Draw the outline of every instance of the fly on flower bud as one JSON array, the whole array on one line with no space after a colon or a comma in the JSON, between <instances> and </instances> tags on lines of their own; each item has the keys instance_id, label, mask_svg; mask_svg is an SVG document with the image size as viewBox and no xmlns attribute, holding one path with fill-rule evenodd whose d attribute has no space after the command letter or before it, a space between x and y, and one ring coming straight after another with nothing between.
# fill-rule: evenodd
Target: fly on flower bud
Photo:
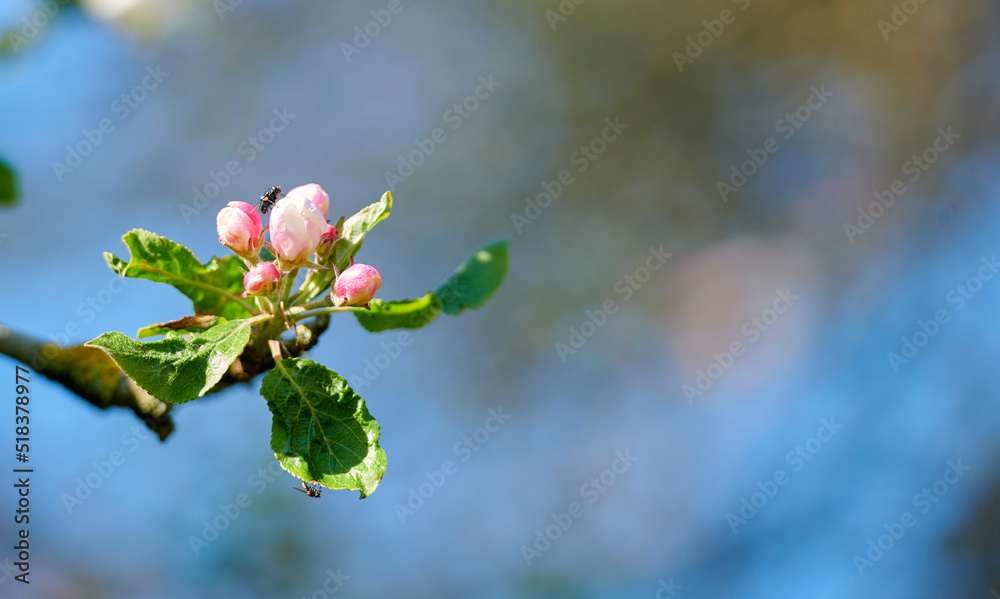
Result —
<instances>
[{"instance_id":1,"label":"fly on flower bud","mask_svg":"<svg viewBox=\"0 0 1000 599\"><path fill-rule=\"evenodd\" d=\"M307 198L315 206L319 209L325 219L329 217L329 197L319 184L312 183L296 187L289 191L285 196L301 196Z\"/></svg>"},{"instance_id":2,"label":"fly on flower bud","mask_svg":"<svg viewBox=\"0 0 1000 599\"><path fill-rule=\"evenodd\" d=\"M373 267L362 264L354 264L338 276L333 285L333 301L336 306L349 306L364 305L370 302L382 285L382 278L379 272Z\"/></svg>"},{"instance_id":3,"label":"fly on flower bud","mask_svg":"<svg viewBox=\"0 0 1000 599\"><path fill-rule=\"evenodd\" d=\"M328 225L322 213L309 198L302 194L291 195L291 191L286 197L279 200L273 209L270 221L270 238L276 254L283 264L293 265L305 262L315 252Z\"/></svg>"},{"instance_id":4,"label":"fly on flower bud","mask_svg":"<svg viewBox=\"0 0 1000 599\"><path fill-rule=\"evenodd\" d=\"M263 244L264 238L261 219L254 207L247 203L234 201L230 203L217 214L217 228L219 236L219 241L231 249L236 254L255 261Z\"/></svg>"},{"instance_id":5,"label":"fly on flower bud","mask_svg":"<svg viewBox=\"0 0 1000 599\"><path fill-rule=\"evenodd\" d=\"M260 262L250 268L249 272L245 276L243 282L247 295L266 295L275 291L278 287L281 277L277 268L273 263L267 262Z\"/></svg>"}]
</instances>

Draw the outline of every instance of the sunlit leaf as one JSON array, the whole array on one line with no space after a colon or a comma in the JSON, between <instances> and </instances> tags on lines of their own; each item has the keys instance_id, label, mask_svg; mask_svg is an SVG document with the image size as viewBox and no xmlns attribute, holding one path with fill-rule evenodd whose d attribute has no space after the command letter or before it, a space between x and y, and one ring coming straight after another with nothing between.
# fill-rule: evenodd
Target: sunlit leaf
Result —
<instances>
[{"instance_id":1,"label":"sunlit leaf","mask_svg":"<svg viewBox=\"0 0 1000 599\"><path fill-rule=\"evenodd\" d=\"M110 268L123 277L142 278L171 285L193 301L195 312L199 314L212 314L235 320L250 316L247 303L236 296L244 291L242 283L245 266L238 257L231 255L221 259L214 256L207 264L201 264L189 249L155 233L136 228L124 235L122 239L131 252L130 260L125 261L108 252L103 254Z\"/></svg>"},{"instance_id":2,"label":"sunlit leaf","mask_svg":"<svg viewBox=\"0 0 1000 599\"><path fill-rule=\"evenodd\" d=\"M446 282L435 291L441 302L443 312L449 315L457 315L467 309L476 309L482 306L495 294L502 284L507 272L509 249L507 239L500 239L487 244L478 250L452 274Z\"/></svg>"},{"instance_id":3,"label":"sunlit leaf","mask_svg":"<svg viewBox=\"0 0 1000 599\"><path fill-rule=\"evenodd\" d=\"M2 159L0 159L0 207L6 207L13 206L20 196L20 183L16 172L11 165Z\"/></svg>"},{"instance_id":4,"label":"sunlit leaf","mask_svg":"<svg viewBox=\"0 0 1000 599\"><path fill-rule=\"evenodd\" d=\"M214 386L222 377L247 344L251 331L251 323L245 319L220 324L190 339L175 334L162 340L143 342L134 340L119 332L105 333L85 345L105 350L124 372L151 395L170 403L183 403L201 396Z\"/></svg>"},{"instance_id":5,"label":"sunlit leaf","mask_svg":"<svg viewBox=\"0 0 1000 599\"><path fill-rule=\"evenodd\" d=\"M266 399L273 416L271 446L282 467L293 475L307 482L316 482L329 489L358 490L363 499L376 489L386 469L386 455L379 445L380 427L369 413L362 398L351 389L343 377L322 365L307 359L293 358L280 361L263 379L260 393Z\"/></svg>"},{"instance_id":6,"label":"sunlit leaf","mask_svg":"<svg viewBox=\"0 0 1000 599\"><path fill-rule=\"evenodd\" d=\"M402 300L386 302L378 299L373 300L370 305L370 311L357 311L353 313L361 325L370 332L378 332L393 329L416 329L425 326L435 319L441 308L441 302L434 293L429 293L423 297L415 300Z\"/></svg>"}]
</instances>

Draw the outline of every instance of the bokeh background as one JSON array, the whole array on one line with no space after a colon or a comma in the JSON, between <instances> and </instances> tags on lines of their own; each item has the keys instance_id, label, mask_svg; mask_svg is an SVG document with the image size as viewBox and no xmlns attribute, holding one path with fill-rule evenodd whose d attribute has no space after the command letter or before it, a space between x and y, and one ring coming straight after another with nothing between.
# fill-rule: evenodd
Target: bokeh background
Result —
<instances>
[{"instance_id":1,"label":"bokeh background","mask_svg":"<svg viewBox=\"0 0 1000 599\"><path fill-rule=\"evenodd\" d=\"M389 470L372 497L329 491L316 501L290 489L298 481L284 472L261 484L270 463L270 415L255 383L174 409L175 433L160 444L130 412L101 412L40 376L33 382L32 584L13 581L13 474L0 487L0 597L82 598L251 597L420 597L991 598L1000 586L1000 482L997 372L1000 284L991 265L1000 248L1000 14L994 2L815 0L409 2L385 22L387 2L88 0L41 20L44 4L7 0L0 9L3 30L26 33L25 17L45 24L0 58L0 155L19 172L23 194L17 206L0 211L0 322L45 340L76 324L72 343L185 315L191 307L182 295L140 279L118 288L100 253L125 251L119 236L133 227L150 229L186 245L203 259L225 251L216 241L214 214L230 200L254 201L268 187L320 182L332 197L332 213L350 215L389 189L386 177L438 127L448 135L394 190L394 214L371 233L358 258L382 270L384 299L415 297L436 286L480 243L503 235L511 240L511 269L505 286L484 309L433 323L359 389L380 424ZM348 316L335 322L310 356L354 380L399 338L395 332L369 336ZM68 508L64 499L115 450L126 458L82 504ZM197 555L190 542L242 492L253 500ZM53 167L106 117L115 128L68 174ZM457 469L412 515L398 508L448 459ZM232 161L241 168L196 216L181 210ZM734 193L718 190L770 138L772 153ZM473 452L455 450L489 418L491 408L511 417ZM547 545L537 539L575 501L584 513ZM167 74L125 112L119 100L156 68ZM604 133L607 118L628 127L584 161L576 153ZM295 117L252 153L246 141L270 126L275 109ZM528 206L565 169L574 180L538 211ZM0 440L13 466L13 408L6 400ZM897 179L905 188L886 209L871 206ZM468 101L482 78L500 83L484 100ZM462 101L475 108L454 127L446 112ZM913 518L898 540L883 536L909 512ZM636 459L609 477L618 451ZM377 35L351 49L366 26ZM957 480L949 464L969 467ZM16 362L1 359L11 380Z\"/></svg>"}]
</instances>

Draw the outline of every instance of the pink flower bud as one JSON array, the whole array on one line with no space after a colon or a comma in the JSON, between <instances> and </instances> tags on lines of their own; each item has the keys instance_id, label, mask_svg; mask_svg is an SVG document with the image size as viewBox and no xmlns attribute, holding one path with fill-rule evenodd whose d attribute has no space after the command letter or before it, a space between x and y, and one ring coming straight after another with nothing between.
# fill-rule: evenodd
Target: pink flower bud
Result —
<instances>
[{"instance_id":1,"label":"pink flower bud","mask_svg":"<svg viewBox=\"0 0 1000 599\"><path fill-rule=\"evenodd\" d=\"M285 195L290 196L300 195L310 200L320 211L325 219L329 217L329 195L317 184L313 183L295 187Z\"/></svg>"},{"instance_id":2,"label":"pink flower bud","mask_svg":"<svg viewBox=\"0 0 1000 599\"><path fill-rule=\"evenodd\" d=\"M217 228L219 235L219 241L241 256L256 258L263 244L264 238L261 219L255 208L248 203L235 201L230 203L217 214Z\"/></svg>"},{"instance_id":3,"label":"pink flower bud","mask_svg":"<svg viewBox=\"0 0 1000 599\"><path fill-rule=\"evenodd\" d=\"M382 278L379 272L373 267L362 264L355 264L344 271L335 281L333 286L334 304L338 306L364 305L370 302L382 285Z\"/></svg>"},{"instance_id":4,"label":"pink flower bud","mask_svg":"<svg viewBox=\"0 0 1000 599\"><path fill-rule=\"evenodd\" d=\"M295 264L305 261L315 252L321 237L328 225L319 209L307 198L301 194L293 196L289 195L278 201L273 210L270 220L270 237L276 254L284 263Z\"/></svg>"},{"instance_id":5,"label":"pink flower bud","mask_svg":"<svg viewBox=\"0 0 1000 599\"><path fill-rule=\"evenodd\" d=\"M277 289L281 276L277 268L273 263L267 262L260 262L250 268L250 271L245 275L243 283L248 295L265 295L271 293Z\"/></svg>"},{"instance_id":6,"label":"pink flower bud","mask_svg":"<svg viewBox=\"0 0 1000 599\"><path fill-rule=\"evenodd\" d=\"M316 257L320 264L325 264L337 239L337 229L332 225L328 225L321 237L320 243L316 251Z\"/></svg>"}]
</instances>

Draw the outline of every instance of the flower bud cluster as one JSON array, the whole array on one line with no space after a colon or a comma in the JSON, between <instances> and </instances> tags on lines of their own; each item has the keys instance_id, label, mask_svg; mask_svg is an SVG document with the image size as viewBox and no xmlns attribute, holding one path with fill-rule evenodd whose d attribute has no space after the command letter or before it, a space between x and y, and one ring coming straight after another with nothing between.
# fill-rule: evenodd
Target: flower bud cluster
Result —
<instances>
[{"instance_id":1,"label":"flower bud cluster","mask_svg":"<svg viewBox=\"0 0 1000 599\"><path fill-rule=\"evenodd\" d=\"M273 296L281 287L282 280L294 269L302 267L319 268L328 261L338 237L337 229L328 223L329 211L329 195L317 184L308 184L292 189L273 206L268 227L263 226L262 220L255 207L245 202L231 202L218 213L217 220L219 241L245 260L250 268L243 281L247 296ZM339 275L333 283L331 297L335 306L356 306L368 304L382 285L382 277L376 269L368 265L354 264ZM266 247L276 258L274 263L260 261L260 251ZM265 232L269 233L270 243L265 242ZM317 262L310 260L315 256Z\"/></svg>"}]
</instances>

